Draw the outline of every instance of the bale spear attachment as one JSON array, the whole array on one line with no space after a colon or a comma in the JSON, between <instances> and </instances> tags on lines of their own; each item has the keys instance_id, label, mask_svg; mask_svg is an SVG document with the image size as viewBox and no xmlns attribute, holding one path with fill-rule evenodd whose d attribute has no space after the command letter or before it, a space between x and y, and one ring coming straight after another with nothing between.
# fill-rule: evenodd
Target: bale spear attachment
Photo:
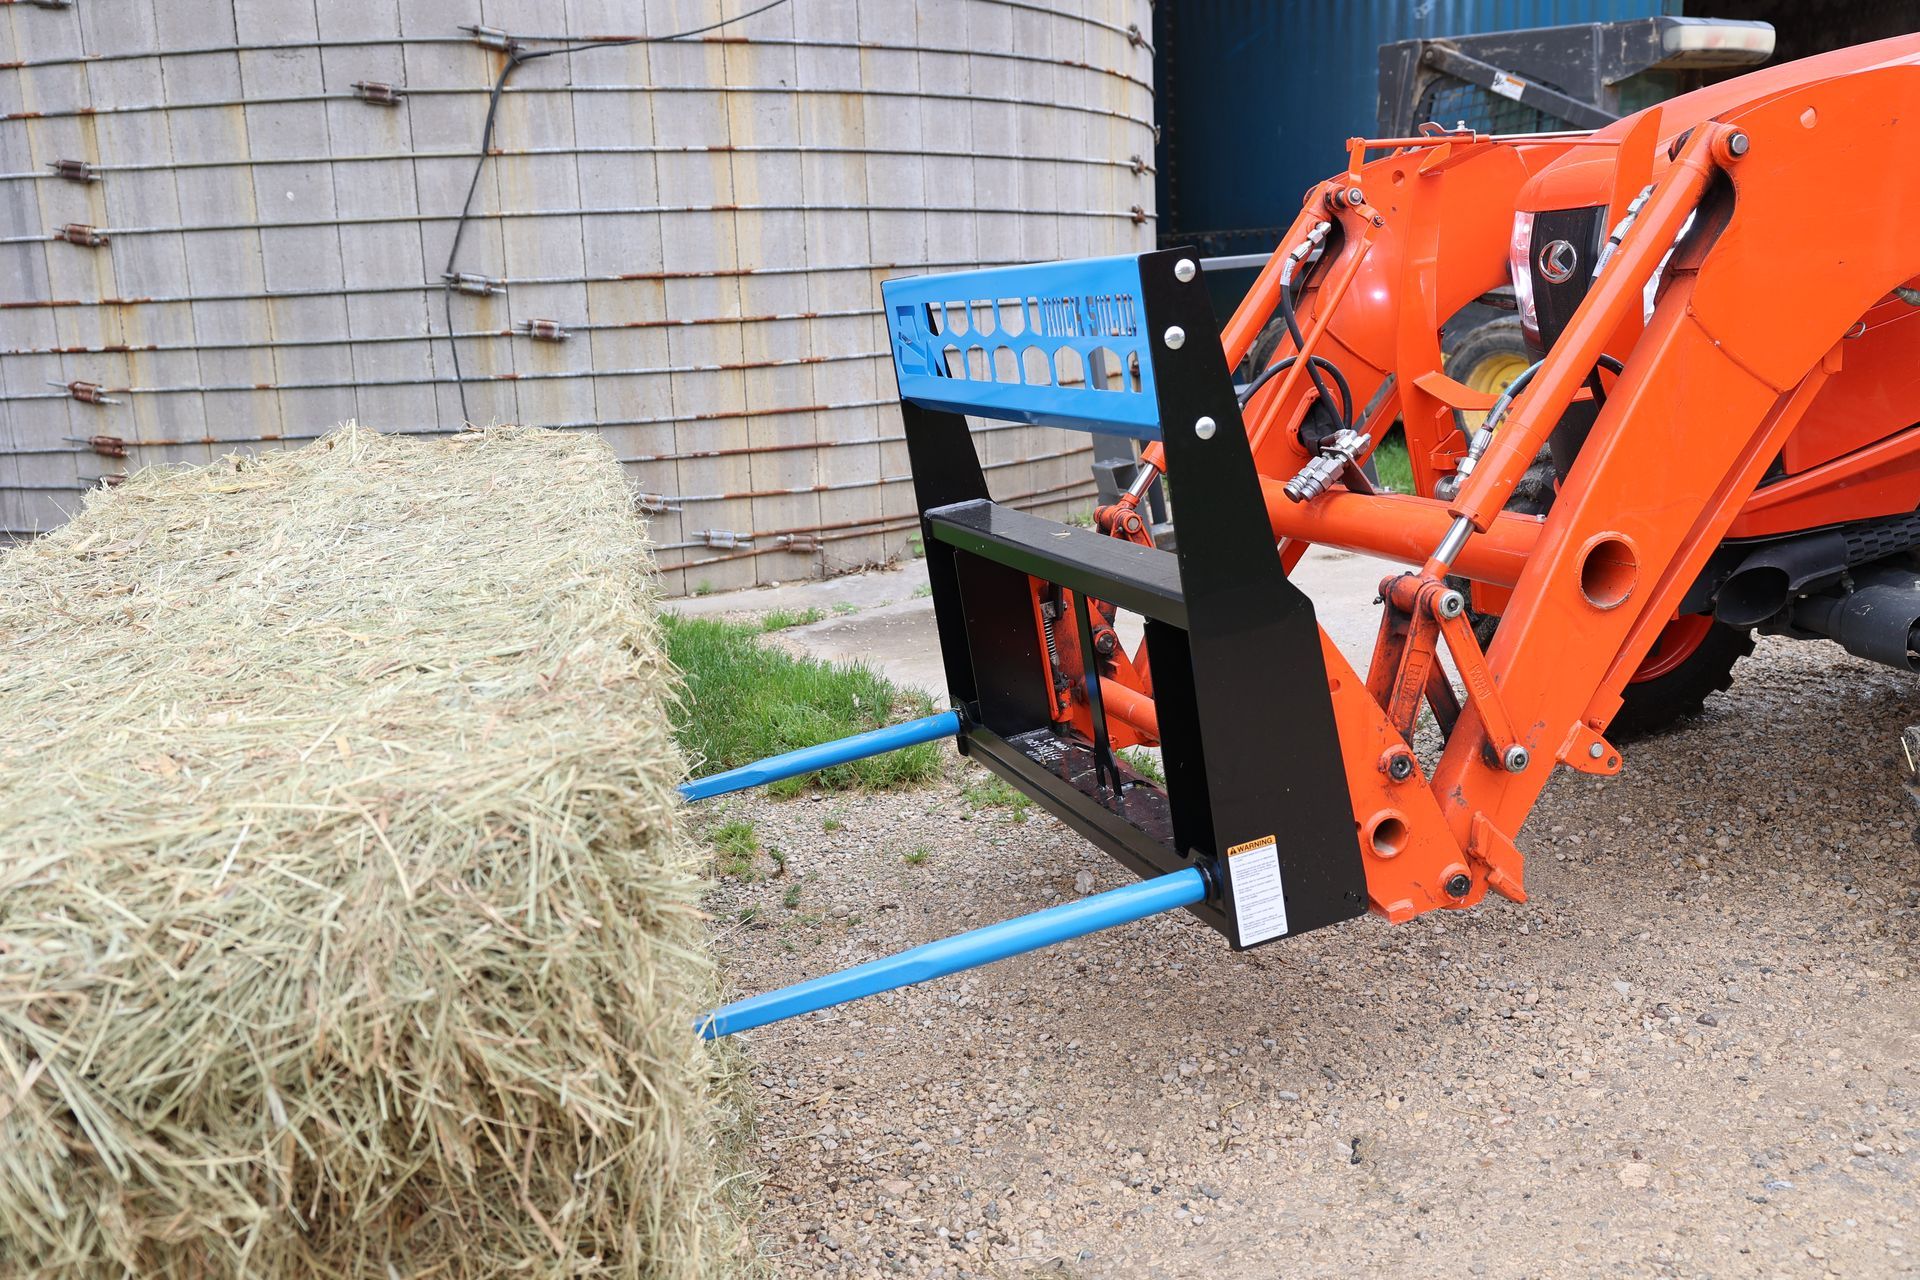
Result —
<instances>
[{"instance_id":1,"label":"bale spear attachment","mask_svg":"<svg viewBox=\"0 0 1920 1280\"><path fill-rule=\"evenodd\" d=\"M1140 883L1002 922L721 1008L698 1024L709 1039L944 975L1171 910L1185 909L1242 949L1354 918L1367 910L1366 886L1322 641L1310 600L1285 577L1212 308L1189 250L885 281L883 294L951 712L826 744L685 785L693 800L951 735L959 752L996 774L1141 877ZM967 419L994 418L1159 442L1179 486L1177 547L1168 550L1049 520L993 500ZM1120 749L1160 746L1166 781L1141 775ZM1118 643L1123 614L1139 618L1144 641L1130 654Z\"/></svg>"}]
</instances>

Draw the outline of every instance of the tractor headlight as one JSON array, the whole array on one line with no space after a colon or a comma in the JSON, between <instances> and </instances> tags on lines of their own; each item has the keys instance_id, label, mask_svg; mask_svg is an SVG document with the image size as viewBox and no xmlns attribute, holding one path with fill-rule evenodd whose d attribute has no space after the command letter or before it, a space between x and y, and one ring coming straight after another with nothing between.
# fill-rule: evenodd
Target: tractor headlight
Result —
<instances>
[{"instance_id":1,"label":"tractor headlight","mask_svg":"<svg viewBox=\"0 0 1920 1280\"><path fill-rule=\"evenodd\" d=\"M1533 236L1534 214L1530 212L1515 212L1509 246L1509 269L1519 317L1525 334L1530 340L1538 342L1539 326L1532 277L1531 247Z\"/></svg>"}]
</instances>

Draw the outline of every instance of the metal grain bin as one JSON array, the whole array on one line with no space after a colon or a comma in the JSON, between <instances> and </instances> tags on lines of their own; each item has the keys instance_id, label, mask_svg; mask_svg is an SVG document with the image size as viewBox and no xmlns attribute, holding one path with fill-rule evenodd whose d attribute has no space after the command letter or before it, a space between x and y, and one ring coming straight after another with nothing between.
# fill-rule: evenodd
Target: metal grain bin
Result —
<instances>
[{"instance_id":1,"label":"metal grain bin","mask_svg":"<svg viewBox=\"0 0 1920 1280\"><path fill-rule=\"evenodd\" d=\"M793 0L700 37L656 40L753 10L753 0L37 0L0 9L0 526L17 536L57 524L85 488L139 467L309 439L350 417L389 431L446 432L468 419L601 431L650 505L669 591L724 587L835 571L899 555L915 527L877 287L889 275L1152 247L1152 105L1149 0ZM1075 436L1024 427L997 432L982 447L999 494L1056 515L1090 500L1088 455ZM512 66L449 283L445 277L493 88L513 51L555 53Z\"/></svg>"}]
</instances>

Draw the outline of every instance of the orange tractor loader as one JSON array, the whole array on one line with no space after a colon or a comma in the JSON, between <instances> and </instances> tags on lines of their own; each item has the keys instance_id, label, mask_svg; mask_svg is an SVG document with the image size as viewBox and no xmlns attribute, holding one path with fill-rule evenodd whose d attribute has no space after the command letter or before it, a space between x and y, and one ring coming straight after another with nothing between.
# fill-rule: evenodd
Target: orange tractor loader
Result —
<instances>
[{"instance_id":1,"label":"orange tractor loader","mask_svg":"<svg viewBox=\"0 0 1920 1280\"><path fill-rule=\"evenodd\" d=\"M1220 327L1190 251L888 281L885 297L953 711L931 726L1146 878L1139 884L721 1010L706 1030L721 1034L1173 907L1189 909L1243 948L1372 912L1390 921L1526 894L1525 856L1514 836L1556 768L1611 775L1625 765L1616 728L1648 729L1722 687L1756 631L1836 642L1862 657L1914 670L1920 605L1920 35L1767 68L1663 103L1593 132L1503 137L1430 127L1413 137L1351 140L1347 171L1315 187L1248 296ZM1134 486L1083 530L993 503L968 434L969 414L1149 439ZM1341 656L1287 573L1315 543L1403 563L1380 583L1379 635L1365 673ZM1440 335L1452 315L1508 284L1535 360L1497 397L1445 376ZM1377 493L1364 465L1387 427L1404 429L1417 493ZM1177 549L1155 548L1139 502L1160 474L1171 482ZM1144 779L1116 751L1133 744L1161 747L1165 784ZM1275 318L1288 335L1265 367L1233 374ZM1123 613L1145 619L1137 646L1121 643Z\"/></svg>"}]
</instances>

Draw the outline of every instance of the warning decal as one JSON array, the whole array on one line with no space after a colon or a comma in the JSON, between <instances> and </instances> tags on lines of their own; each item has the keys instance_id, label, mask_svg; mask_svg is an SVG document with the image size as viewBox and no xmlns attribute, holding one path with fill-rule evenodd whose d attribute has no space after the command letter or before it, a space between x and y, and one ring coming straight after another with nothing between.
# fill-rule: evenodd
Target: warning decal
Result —
<instances>
[{"instance_id":1,"label":"warning decal","mask_svg":"<svg viewBox=\"0 0 1920 1280\"><path fill-rule=\"evenodd\" d=\"M1269 836L1232 846L1227 851L1227 870L1242 946L1248 946L1284 935L1288 929L1276 836Z\"/></svg>"},{"instance_id":2,"label":"warning decal","mask_svg":"<svg viewBox=\"0 0 1920 1280\"><path fill-rule=\"evenodd\" d=\"M1528 81L1500 70L1496 72L1489 87L1493 93L1512 100L1520 101L1528 85Z\"/></svg>"}]
</instances>

